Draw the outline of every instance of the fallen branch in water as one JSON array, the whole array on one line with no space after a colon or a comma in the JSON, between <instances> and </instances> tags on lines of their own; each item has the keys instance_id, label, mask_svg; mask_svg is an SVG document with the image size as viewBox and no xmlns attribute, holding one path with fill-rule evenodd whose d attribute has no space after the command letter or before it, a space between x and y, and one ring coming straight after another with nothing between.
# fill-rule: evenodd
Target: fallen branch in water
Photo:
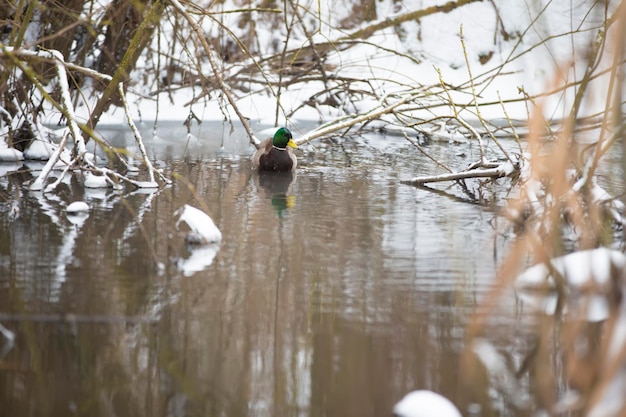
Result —
<instances>
[{"instance_id":1,"label":"fallen branch in water","mask_svg":"<svg viewBox=\"0 0 626 417\"><path fill-rule=\"evenodd\" d=\"M495 163L487 161L486 164L480 163L472 164L467 170L459 172L452 172L439 175L416 177L409 180L404 180L400 182L404 184L418 186L434 182L440 182L462 180L476 178L499 178L509 176L519 171L519 159L513 163L509 161L499 163Z\"/></svg>"}]
</instances>

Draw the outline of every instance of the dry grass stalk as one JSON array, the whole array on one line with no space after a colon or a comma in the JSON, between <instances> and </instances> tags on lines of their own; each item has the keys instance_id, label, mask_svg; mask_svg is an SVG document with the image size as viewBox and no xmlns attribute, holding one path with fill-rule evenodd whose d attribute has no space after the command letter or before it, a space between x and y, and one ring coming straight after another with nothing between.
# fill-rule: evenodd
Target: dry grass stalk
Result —
<instances>
[{"instance_id":1,"label":"dry grass stalk","mask_svg":"<svg viewBox=\"0 0 626 417\"><path fill-rule=\"evenodd\" d=\"M624 247L624 239L619 232L624 229L623 206L613 198L599 198L601 189L597 181L597 170L601 156L615 151L616 135L610 131L620 132L624 122L620 109L622 101L621 80L608 82L603 118L597 142L592 147L580 145L576 140L576 117L590 88L589 80L596 76L598 53L605 48L595 42L590 53L591 58L569 114L559 133L548 143L543 137L546 122L539 105L530 121L528 143L528 164L522 170L519 198L510 202L509 211L516 214L514 221L519 226L517 237L499 271L496 284L468 327L468 340L485 337L485 326L492 314L498 309L504 293L512 287L519 272L527 262L544 263L568 252L599 247ZM624 295L626 288L626 270L611 266L609 283L602 289L591 283L579 289L572 288L566 277L552 271L555 288L537 297L555 296L557 303L553 313L525 311L524 315L535 314L538 320L534 330L536 339L519 369L512 370L519 378L527 380L533 405L517 411L524 415L540 410L551 416L569 415L597 417L626 415L626 402L623 398L623 384L626 379L626 341L623 330L626 319ZM623 73L626 3L622 2L609 22L615 23L611 33L614 41L612 74ZM606 319L597 321L587 318L593 297L599 297L608 305ZM470 379L483 367L477 366L475 354L468 350L464 362L465 377ZM554 79L565 79L560 73Z\"/></svg>"}]
</instances>

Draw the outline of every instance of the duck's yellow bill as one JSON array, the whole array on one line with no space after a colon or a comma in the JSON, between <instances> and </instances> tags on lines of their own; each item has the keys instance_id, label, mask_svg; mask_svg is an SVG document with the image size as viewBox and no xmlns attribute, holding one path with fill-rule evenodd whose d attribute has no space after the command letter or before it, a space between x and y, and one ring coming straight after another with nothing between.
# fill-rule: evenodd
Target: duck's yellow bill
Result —
<instances>
[{"instance_id":1,"label":"duck's yellow bill","mask_svg":"<svg viewBox=\"0 0 626 417\"><path fill-rule=\"evenodd\" d=\"M287 144L289 146L293 148L297 148L298 147L296 143L292 140L294 139L290 139Z\"/></svg>"}]
</instances>

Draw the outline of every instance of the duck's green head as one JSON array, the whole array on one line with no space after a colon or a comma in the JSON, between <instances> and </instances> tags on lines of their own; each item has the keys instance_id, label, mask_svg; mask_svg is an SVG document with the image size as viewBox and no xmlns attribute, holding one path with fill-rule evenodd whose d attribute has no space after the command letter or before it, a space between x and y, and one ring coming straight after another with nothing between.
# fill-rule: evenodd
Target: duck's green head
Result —
<instances>
[{"instance_id":1,"label":"duck's green head","mask_svg":"<svg viewBox=\"0 0 626 417\"><path fill-rule=\"evenodd\" d=\"M288 146L293 148L297 148L297 146L293 140L292 134L289 129L282 127L276 131L273 137L273 146L280 149L284 149Z\"/></svg>"}]
</instances>

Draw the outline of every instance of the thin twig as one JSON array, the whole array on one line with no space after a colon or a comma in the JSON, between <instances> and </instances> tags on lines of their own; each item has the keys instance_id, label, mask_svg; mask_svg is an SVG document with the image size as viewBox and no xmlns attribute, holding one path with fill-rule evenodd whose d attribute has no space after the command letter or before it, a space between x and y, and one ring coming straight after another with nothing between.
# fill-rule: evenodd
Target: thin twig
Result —
<instances>
[{"instance_id":1,"label":"thin twig","mask_svg":"<svg viewBox=\"0 0 626 417\"><path fill-rule=\"evenodd\" d=\"M438 166L446 170L450 173L454 173L454 171L450 168L444 164L439 161L434 157L424 150L423 147L413 140L404 132L402 132L403 135L406 140L413 145L425 156Z\"/></svg>"},{"instance_id":2,"label":"thin twig","mask_svg":"<svg viewBox=\"0 0 626 417\"><path fill-rule=\"evenodd\" d=\"M231 92L229 87L227 86L215 60L212 49L208 43L201 28L191 15L186 11L178 0L167 0L187 21L191 26L196 35L197 39L203 47L206 53L207 58L220 87L227 99L229 103L237 115L248 135L251 143L258 148L261 142L253 133L245 116L241 113Z\"/></svg>"},{"instance_id":3,"label":"thin twig","mask_svg":"<svg viewBox=\"0 0 626 417\"><path fill-rule=\"evenodd\" d=\"M373 109L368 112L355 117L348 116L341 118L342 122L327 124L304 135L295 141L298 145L308 142L316 138L321 137L357 124L375 119L384 114L387 114L391 112L396 108L406 103L415 97L412 95L406 95L405 97L383 108L377 108Z\"/></svg>"},{"instance_id":4,"label":"thin twig","mask_svg":"<svg viewBox=\"0 0 626 417\"><path fill-rule=\"evenodd\" d=\"M155 171L161 180L168 184L172 181L167 179L162 173L153 166L148 156L140 133L132 119L131 113L125 96L123 84L121 82L118 89L123 105L126 116L127 122L132 132L143 159L143 161L148 170L149 177L149 184L147 184L143 184L144 187L152 184L157 185L154 178Z\"/></svg>"}]
</instances>

